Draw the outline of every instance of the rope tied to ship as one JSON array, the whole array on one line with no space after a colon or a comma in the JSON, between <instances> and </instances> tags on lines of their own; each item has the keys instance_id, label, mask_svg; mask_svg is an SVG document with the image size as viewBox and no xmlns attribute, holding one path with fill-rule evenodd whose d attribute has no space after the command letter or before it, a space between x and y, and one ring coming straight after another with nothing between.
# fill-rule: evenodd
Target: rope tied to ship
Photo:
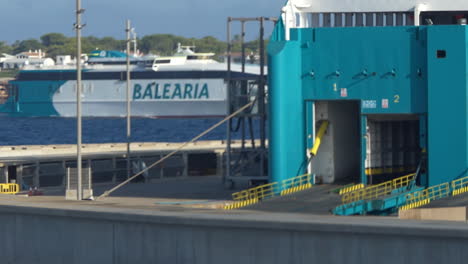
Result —
<instances>
[{"instance_id":1,"label":"rope tied to ship","mask_svg":"<svg viewBox=\"0 0 468 264\"><path fill-rule=\"evenodd\" d=\"M255 100L243 106L233 113L217 123L211 127L189 141L184 143L178 148L154 163L147 167L143 170L132 176L127 179L113 188L105 192L96 199L98 199L106 197L127 184L139 176L147 172L151 169L160 164L171 157L179 152L187 146L192 143L193 143L212 131L239 114L255 104L257 100Z\"/></svg>"}]
</instances>

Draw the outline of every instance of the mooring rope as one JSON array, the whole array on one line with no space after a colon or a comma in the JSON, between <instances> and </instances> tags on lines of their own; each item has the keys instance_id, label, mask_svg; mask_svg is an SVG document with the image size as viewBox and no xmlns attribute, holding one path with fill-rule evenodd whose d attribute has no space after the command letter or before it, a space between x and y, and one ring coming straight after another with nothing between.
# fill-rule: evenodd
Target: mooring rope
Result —
<instances>
[{"instance_id":1,"label":"mooring rope","mask_svg":"<svg viewBox=\"0 0 468 264\"><path fill-rule=\"evenodd\" d=\"M238 110L225 118L189 141L184 143L178 148L161 159L155 162L143 170L124 181L113 188L105 192L96 199L104 198L108 196L115 191L119 189L137 177L148 171L159 164L176 154L188 145L198 140L224 123L229 120L233 118L248 108L252 106L257 101L255 100L242 107Z\"/></svg>"}]
</instances>

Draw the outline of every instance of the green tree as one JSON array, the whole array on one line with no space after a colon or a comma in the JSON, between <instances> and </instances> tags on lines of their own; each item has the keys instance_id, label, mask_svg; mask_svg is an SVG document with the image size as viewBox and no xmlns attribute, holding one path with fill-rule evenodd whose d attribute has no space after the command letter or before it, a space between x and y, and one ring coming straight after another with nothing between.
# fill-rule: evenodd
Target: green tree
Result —
<instances>
[{"instance_id":1,"label":"green tree","mask_svg":"<svg viewBox=\"0 0 468 264\"><path fill-rule=\"evenodd\" d=\"M40 37L42 44L46 47L52 46L53 45L57 46L64 45L68 42L68 38L64 35L60 33L49 33Z\"/></svg>"},{"instance_id":2,"label":"green tree","mask_svg":"<svg viewBox=\"0 0 468 264\"><path fill-rule=\"evenodd\" d=\"M72 41L67 41L69 42L63 45L52 45L47 48L47 57L54 58L54 59L59 55L73 55L73 57L76 53L76 45L74 45Z\"/></svg>"},{"instance_id":3,"label":"green tree","mask_svg":"<svg viewBox=\"0 0 468 264\"><path fill-rule=\"evenodd\" d=\"M141 51L145 53L149 53L158 54L164 56L172 55L175 51L179 42L183 45L190 45L193 43L189 39L169 34L157 34L155 35L151 35L145 36L141 39L140 43L140 47Z\"/></svg>"},{"instance_id":4,"label":"green tree","mask_svg":"<svg viewBox=\"0 0 468 264\"><path fill-rule=\"evenodd\" d=\"M27 39L29 40L20 41L14 49L13 52L16 54L27 51L32 50L36 50L43 49L44 47L38 40L34 39Z\"/></svg>"},{"instance_id":5,"label":"green tree","mask_svg":"<svg viewBox=\"0 0 468 264\"><path fill-rule=\"evenodd\" d=\"M225 42L211 36L207 36L202 38L187 38L170 34L155 34L145 36L138 40L138 47L140 51L146 54L150 53L165 56L173 55L176 50L178 43L182 45L192 45L196 46L196 52L210 52L214 53L218 56L224 54L227 47ZM0 52L7 52L14 54L30 50L42 49L47 52L48 56L54 58L58 55L70 55L74 56L76 52L76 39L73 37L67 37L60 33L49 33L40 37L40 41L34 39L30 39L22 41L16 41L13 45L9 46L4 43L0 43ZM100 38L92 36L82 38L83 53L88 53L96 49L105 50L126 50L126 40L119 40L112 37L106 37ZM247 53L254 52L258 52L258 40L245 42ZM240 36L234 36L233 51L237 52L241 50L240 41Z\"/></svg>"},{"instance_id":6,"label":"green tree","mask_svg":"<svg viewBox=\"0 0 468 264\"><path fill-rule=\"evenodd\" d=\"M6 44L8 43L0 41L0 55L4 53L10 54L13 50L14 49L10 46Z\"/></svg>"},{"instance_id":7,"label":"green tree","mask_svg":"<svg viewBox=\"0 0 468 264\"><path fill-rule=\"evenodd\" d=\"M211 36L208 36L201 39L197 39L193 41L196 47L196 51L199 52L210 52L218 54L223 54L226 50L227 47L225 42L223 42Z\"/></svg>"}]
</instances>

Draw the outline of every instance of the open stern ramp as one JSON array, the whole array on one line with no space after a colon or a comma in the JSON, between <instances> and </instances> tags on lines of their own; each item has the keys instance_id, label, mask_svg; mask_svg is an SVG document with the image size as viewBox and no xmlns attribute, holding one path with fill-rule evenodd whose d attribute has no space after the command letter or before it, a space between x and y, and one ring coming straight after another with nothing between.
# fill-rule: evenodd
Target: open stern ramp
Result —
<instances>
[{"instance_id":1,"label":"open stern ramp","mask_svg":"<svg viewBox=\"0 0 468 264\"><path fill-rule=\"evenodd\" d=\"M468 3L460 1L397 1L379 4L356 0L340 3L334 1L290 0L283 10L283 19L276 27L268 48L269 60L269 144L270 148L269 167L270 182L280 182L292 176L306 173L314 175L314 183L343 184L355 183L364 185L343 193L343 197L352 197L343 203L343 208L357 208L353 214L381 212L385 214L407 204L408 197L429 188L464 177L468 166L468 77L465 72L468 67L468 28L465 23L468 18ZM320 138L320 151L311 153L324 122L328 122L328 128ZM294 23L287 17L295 13ZM417 171L417 176L405 177Z\"/></svg>"},{"instance_id":2,"label":"open stern ramp","mask_svg":"<svg viewBox=\"0 0 468 264\"><path fill-rule=\"evenodd\" d=\"M424 189L415 185L417 173L413 173L399 178L376 185L372 185L352 191L343 193L341 195L342 204L334 209L333 213L337 215L348 215L381 214L385 214L392 213L399 207L407 203L407 196Z\"/></svg>"}]
</instances>

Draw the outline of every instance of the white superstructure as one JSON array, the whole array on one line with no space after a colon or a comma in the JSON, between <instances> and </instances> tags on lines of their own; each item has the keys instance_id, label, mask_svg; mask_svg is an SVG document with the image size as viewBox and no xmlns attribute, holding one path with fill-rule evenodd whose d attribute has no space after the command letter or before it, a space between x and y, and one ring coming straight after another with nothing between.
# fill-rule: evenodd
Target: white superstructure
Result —
<instances>
[{"instance_id":1,"label":"white superstructure","mask_svg":"<svg viewBox=\"0 0 468 264\"><path fill-rule=\"evenodd\" d=\"M282 10L282 17L285 25L286 39L289 39L289 29L294 28L321 27L329 27L334 26L338 27L365 26L390 26L413 25L419 26L421 19L421 13L426 12L443 11L447 12L468 10L468 1L464 0L360 0L289 0Z\"/></svg>"}]
</instances>

